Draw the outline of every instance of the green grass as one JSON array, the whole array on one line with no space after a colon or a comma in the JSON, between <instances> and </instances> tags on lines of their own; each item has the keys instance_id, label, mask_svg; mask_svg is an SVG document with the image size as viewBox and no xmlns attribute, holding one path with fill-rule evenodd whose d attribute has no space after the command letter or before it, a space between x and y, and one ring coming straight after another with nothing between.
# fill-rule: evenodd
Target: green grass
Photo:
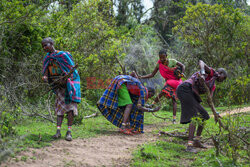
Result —
<instances>
[{"instance_id":1,"label":"green grass","mask_svg":"<svg viewBox=\"0 0 250 167\"><path fill-rule=\"evenodd\" d=\"M167 141L158 141L158 142L145 145L141 146L138 150L134 152L134 156L133 160L134 162L132 166L154 167L165 166L176 166L177 162L178 164L181 157L182 156L191 156L191 154L184 151L185 147L181 144L171 143Z\"/></svg>"},{"instance_id":2,"label":"green grass","mask_svg":"<svg viewBox=\"0 0 250 167\"><path fill-rule=\"evenodd\" d=\"M191 164L190 162L190 166L199 167L201 166L206 167L216 167L220 166L231 167L247 167L250 165L246 162L248 161L234 163L233 161L224 156L220 155L217 157L215 154L215 149L213 148L206 151L203 151L198 154L197 154L196 158L197 157Z\"/></svg>"},{"instance_id":3,"label":"green grass","mask_svg":"<svg viewBox=\"0 0 250 167\"><path fill-rule=\"evenodd\" d=\"M186 147L184 146L183 141L176 139L172 139L172 141L159 141L141 146L133 153L133 157L131 166L140 167L177 167L183 167L187 166L198 167L217 167L221 165L227 167L233 167L240 166L247 167L248 165L246 162L242 163L237 163L235 164L230 160L226 157L220 155L216 158L214 149L210 149L205 151L202 151L196 154L187 152L185 150Z\"/></svg>"},{"instance_id":4,"label":"green grass","mask_svg":"<svg viewBox=\"0 0 250 167\"><path fill-rule=\"evenodd\" d=\"M186 141L181 140L172 138L171 141L167 141L166 137L163 136L158 142L145 145L139 147L133 154L134 156L132 166L176 166L177 163L181 166L185 166L184 162L193 163L194 166L199 166L202 162L199 157L199 154L205 158L208 158L203 161L213 162L214 164L218 163L215 159L211 160L209 158L211 158L211 150L207 153L208 152L203 152L196 155L184 152L185 146ZM30 147L37 148L45 147L46 146L50 146L52 141L55 141L52 137L56 131L56 124L50 122L45 120L38 119L34 119L26 118L23 122L15 127L17 131L17 136L25 136L23 140L22 140L17 144L15 152L23 151ZM99 113L99 117L88 118L83 120L81 125L73 125L72 130L73 139L80 138L85 138L96 137L100 135L111 135L118 132L118 128L113 125L108 121ZM172 107L168 108L166 112L166 110L162 110L154 114L169 119L163 120L155 117L150 113L145 113L144 121L145 127L151 126L155 128L155 131L152 133L158 133L159 130L166 131L174 131L172 130L185 131L189 125L185 125L177 124L175 125L171 124L172 116ZM67 130L67 119L64 119L61 131L62 135L62 140L64 140L64 137ZM217 130L214 126L214 122L212 118L208 122L209 126L206 126L215 133ZM179 121L180 115L180 108L178 107L177 117L177 121ZM167 126L162 126L163 122L171 123ZM203 136L208 138L208 134L204 132ZM219 110L226 110L227 108L223 107ZM91 113L90 111L82 111ZM21 160L25 160L25 156L24 158Z\"/></svg>"},{"instance_id":5,"label":"green grass","mask_svg":"<svg viewBox=\"0 0 250 167\"><path fill-rule=\"evenodd\" d=\"M16 127L18 136L22 136L24 135L26 136L24 140L19 144L18 145L19 148L23 148L30 147L38 148L51 145L50 144L52 140L53 142L52 134L53 136L56 132L56 124L46 121L36 120L38 121L26 120L26 121ZM84 138L95 137L99 135L106 135L110 134L117 129L113 126L101 116L98 117L86 119L83 120L83 124L79 125L73 125L72 128L72 133L73 139L80 138ZM67 130L67 119L63 119L63 124L61 130L62 136L63 140Z\"/></svg>"},{"instance_id":6,"label":"green grass","mask_svg":"<svg viewBox=\"0 0 250 167\"><path fill-rule=\"evenodd\" d=\"M221 155L217 157L215 155L215 148L209 149L204 149L197 154L185 152L185 145L187 141L177 138L169 137L162 135L157 142L142 145L136 149L133 153L133 159L130 166L145 167L163 166L178 167L188 166L201 167L199 166L210 167L225 166L229 167L240 166L248 166L246 159L239 159L235 165L232 160L227 157ZM209 138L211 133L213 134L218 133L219 129L215 123L213 117L206 122L205 130L202 135L204 139ZM170 125L160 128L153 133L157 133L159 130L168 132L175 131L182 132L187 131L188 125L177 124L177 125L170 124ZM249 127L250 117L250 113L245 113L243 114L239 114L235 116L242 119L240 121L241 126ZM228 108L223 107L216 110L223 112ZM248 157L246 151L241 153ZM229 117L225 117L224 119L229 119Z\"/></svg>"},{"instance_id":7,"label":"green grass","mask_svg":"<svg viewBox=\"0 0 250 167\"><path fill-rule=\"evenodd\" d=\"M39 148L46 146L50 146L52 141L55 141L52 137L56 132L56 124L45 120L37 119L30 119L26 118L23 122L15 127L17 131L17 136L26 136L17 146L17 151L22 151L27 149L28 147ZM108 121L99 112L99 116L87 119L83 119L82 124L80 125L72 125L72 133L73 139L80 138L86 138L95 137L99 135L110 135L118 132L118 128L113 125ZM145 125L155 125L162 123L164 121L155 117L150 113L145 113ZM68 119L64 118L63 123L61 130L62 136L63 140L67 130L67 120ZM156 114L163 117L168 117L172 120L172 112L161 111ZM165 120L168 121L170 120Z\"/></svg>"},{"instance_id":8,"label":"green grass","mask_svg":"<svg viewBox=\"0 0 250 167\"><path fill-rule=\"evenodd\" d=\"M32 119L26 118L23 122L15 127L17 130L17 134L20 136L26 135L24 142L18 145L22 147L28 146L26 147L33 147L37 148L46 146L50 145L50 142L54 140L51 136L56 133L56 124L50 122L45 120L37 119ZM80 138L84 138L95 137L99 135L108 135L113 133L117 131L118 129L108 121L99 113L99 117L88 118L83 120L81 125L73 125L72 130L73 139ZM151 125L159 129L161 123L166 122L171 122L172 118L172 110L164 111L161 110L155 114L164 118L169 118L164 120L157 118L150 113L145 113L144 118L144 125ZM66 117L63 122L61 131L63 138L67 130L67 121ZM173 125L169 125L166 130L173 128L177 128L179 126L183 129L183 125ZM180 117L180 110L178 107L177 118L177 122ZM226 110L225 106L224 108L219 108Z\"/></svg>"}]
</instances>

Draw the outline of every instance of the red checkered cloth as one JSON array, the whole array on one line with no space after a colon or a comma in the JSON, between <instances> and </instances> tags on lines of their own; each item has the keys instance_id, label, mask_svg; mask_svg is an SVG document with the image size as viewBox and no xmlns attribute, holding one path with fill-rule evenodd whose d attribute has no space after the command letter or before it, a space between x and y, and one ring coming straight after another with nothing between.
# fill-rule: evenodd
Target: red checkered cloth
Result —
<instances>
[{"instance_id":1,"label":"red checkered cloth","mask_svg":"<svg viewBox=\"0 0 250 167\"><path fill-rule=\"evenodd\" d=\"M175 100L176 102L178 99L176 94L176 90L169 85L167 84L163 87L162 92L164 92L165 97L167 98L171 98Z\"/></svg>"}]
</instances>

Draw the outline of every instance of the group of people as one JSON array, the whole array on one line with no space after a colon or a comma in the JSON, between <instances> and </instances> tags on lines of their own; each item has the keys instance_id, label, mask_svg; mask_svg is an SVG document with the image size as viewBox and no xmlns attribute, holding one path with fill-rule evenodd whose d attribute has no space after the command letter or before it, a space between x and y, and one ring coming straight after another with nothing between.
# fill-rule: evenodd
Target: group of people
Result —
<instances>
[{"instance_id":1,"label":"group of people","mask_svg":"<svg viewBox=\"0 0 250 167\"><path fill-rule=\"evenodd\" d=\"M204 83L209 87L212 96L215 89L215 81L222 82L227 78L227 73L224 68L220 68L216 71L212 68L206 65L203 61L199 60L200 71L193 74L190 78L183 82L181 78L185 70L185 66L180 62L174 59L168 59L165 49L159 52L159 59L154 70L151 74L141 76L134 72L129 75L119 75L114 78L97 103L97 107L106 119L119 128L120 132L127 135L133 135L143 133L144 116L144 112L156 112L160 110L160 107L156 107L155 103L159 103L161 97L164 96L172 99L173 107L173 123L176 124L176 117L177 101L179 98L181 105L181 116L180 123L185 124L190 123L189 128L189 135L187 151L195 152L194 147L204 147L200 141L203 125L199 123L197 130L196 136L194 136L196 128L196 125L192 123L192 118L199 117L204 121L209 119L209 115L205 109L200 104L201 101L200 94L204 94L206 90L203 84ZM77 104L81 102L80 79L77 69L74 69L75 64L70 53L56 50L52 39L49 37L42 40L42 47L47 54L43 61L43 71L42 69L43 80L51 85L53 90L56 95L55 110L57 117L57 133L52 137L56 139L61 137L61 125L65 114L67 114L68 122L68 130L65 137L66 140L72 141L71 128L74 116L77 115ZM154 77L158 70L165 81L164 87L154 100L152 104L146 104L148 98L154 97L155 91L153 87L145 87L139 79L151 78Z\"/></svg>"}]
</instances>

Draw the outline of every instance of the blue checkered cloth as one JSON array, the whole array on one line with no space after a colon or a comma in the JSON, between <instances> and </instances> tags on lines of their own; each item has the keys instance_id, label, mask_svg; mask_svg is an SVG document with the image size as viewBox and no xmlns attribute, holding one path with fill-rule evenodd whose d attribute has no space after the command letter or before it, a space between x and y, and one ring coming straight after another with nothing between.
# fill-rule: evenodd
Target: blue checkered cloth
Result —
<instances>
[{"instance_id":1,"label":"blue checkered cloth","mask_svg":"<svg viewBox=\"0 0 250 167\"><path fill-rule=\"evenodd\" d=\"M123 83L125 83L128 85L136 85L139 87L140 91L140 96L136 96L131 94L130 93L133 104L133 105L132 109L130 113L130 119L129 117L131 127L135 130L140 132L143 133L144 112L141 111L137 109L137 104L140 97L141 103L141 105L144 106L146 102L147 94L146 88L143 85L139 80L131 76L127 75L117 75L111 82L111 83L105 91L100 99L97 103L97 106L106 119L116 126L120 128L122 125L124 111L125 107L118 107L118 90Z\"/></svg>"}]
</instances>

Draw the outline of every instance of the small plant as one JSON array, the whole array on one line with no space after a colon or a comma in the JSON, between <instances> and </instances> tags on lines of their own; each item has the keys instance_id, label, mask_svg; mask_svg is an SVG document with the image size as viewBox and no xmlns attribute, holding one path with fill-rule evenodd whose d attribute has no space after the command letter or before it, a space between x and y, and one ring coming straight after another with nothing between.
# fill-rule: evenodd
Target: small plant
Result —
<instances>
[{"instance_id":1,"label":"small plant","mask_svg":"<svg viewBox=\"0 0 250 167\"><path fill-rule=\"evenodd\" d=\"M248 157L240 156L243 155L249 155L249 141L245 139L250 136L249 135L249 127L245 127L242 125L246 125L246 122L241 119L241 117L234 117L229 115L226 119L222 119L216 111L214 104L210 95L210 91L205 82L202 83L206 90L207 100L210 107L213 113L215 121L219 127L219 132L215 135L211 135L212 137L213 142L216 149L216 155L217 157L220 153L227 157L232 159L235 164L239 158L241 158L249 160L249 156ZM242 152L247 152L246 154L242 154Z\"/></svg>"},{"instance_id":2,"label":"small plant","mask_svg":"<svg viewBox=\"0 0 250 167\"><path fill-rule=\"evenodd\" d=\"M246 126L246 122L245 121L242 117L238 116L229 116L223 120L224 126L225 124L225 130L224 128L220 128L219 132L216 134L211 136L214 143L216 150L216 155L222 154L223 155L228 157L233 160L234 164L235 162L236 164L237 160L242 159L249 160L249 156L247 157L244 155L250 155L248 138L249 140L249 134L250 128Z\"/></svg>"},{"instance_id":3,"label":"small plant","mask_svg":"<svg viewBox=\"0 0 250 167\"><path fill-rule=\"evenodd\" d=\"M206 125L206 121L203 121L201 117L202 116L198 116L200 115L199 112L197 117L193 117L191 120L191 122L193 125L200 126L205 126Z\"/></svg>"},{"instance_id":4,"label":"small plant","mask_svg":"<svg viewBox=\"0 0 250 167\"><path fill-rule=\"evenodd\" d=\"M33 156L29 159L36 160L38 158L34 156Z\"/></svg>"},{"instance_id":5,"label":"small plant","mask_svg":"<svg viewBox=\"0 0 250 167\"><path fill-rule=\"evenodd\" d=\"M140 151L141 157L146 160L150 159L154 159L157 160L157 156L156 156L152 153L147 153L145 152L145 148L141 148Z\"/></svg>"},{"instance_id":6,"label":"small plant","mask_svg":"<svg viewBox=\"0 0 250 167\"><path fill-rule=\"evenodd\" d=\"M82 124L82 121L84 117L82 110L80 110L79 112L78 110L78 115L74 117L73 125L74 123L74 125L78 125Z\"/></svg>"},{"instance_id":7,"label":"small plant","mask_svg":"<svg viewBox=\"0 0 250 167\"><path fill-rule=\"evenodd\" d=\"M21 161L25 161L26 162L28 157L26 156L22 156L21 159Z\"/></svg>"},{"instance_id":8,"label":"small plant","mask_svg":"<svg viewBox=\"0 0 250 167\"><path fill-rule=\"evenodd\" d=\"M15 118L11 115L13 114L4 111L4 112L1 113L0 122L0 138L2 137L6 137L10 135L12 135L16 133L15 131L14 124Z\"/></svg>"}]
</instances>

